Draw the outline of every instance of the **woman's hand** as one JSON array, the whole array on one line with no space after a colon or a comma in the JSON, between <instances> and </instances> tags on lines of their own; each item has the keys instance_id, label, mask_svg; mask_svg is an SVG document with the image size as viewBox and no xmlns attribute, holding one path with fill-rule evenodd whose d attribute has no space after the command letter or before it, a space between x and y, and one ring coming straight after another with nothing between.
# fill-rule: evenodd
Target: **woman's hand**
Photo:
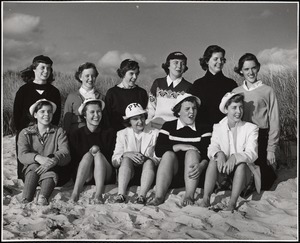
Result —
<instances>
[{"instance_id":1,"label":"woman's hand","mask_svg":"<svg viewBox=\"0 0 300 243\"><path fill-rule=\"evenodd\" d=\"M90 148L89 152L94 156L99 152L100 152L100 150L99 146L95 145L94 145Z\"/></svg>"},{"instance_id":2,"label":"woman's hand","mask_svg":"<svg viewBox=\"0 0 300 243\"><path fill-rule=\"evenodd\" d=\"M139 165L143 164L145 161L145 156L142 154L138 152L126 152L123 154L123 158L127 157L128 158L130 159L135 163Z\"/></svg>"},{"instance_id":3,"label":"woman's hand","mask_svg":"<svg viewBox=\"0 0 300 243\"><path fill-rule=\"evenodd\" d=\"M45 157L49 159L48 161L43 164L42 164L34 171L39 175L40 175L46 172L50 169L57 165L58 164L58 160L55 158L51 158Z\"/></svg>"},{"instance_id":4,"label":"woman's hand","mask_svg":"<svg viewBox=\"0 0 300 243\"><path fill-rule=\"evenodd\" d=\"M173 145L173 150L174 152L183 151L194 150L198 152L199 153L201 152L194 146L186 144L175 144L177 145Z\"/></svg>"},{"instance_id":5,"label":"woman's hand","mask_svg":"<svg viewBox=\"0 0 300 243\"><path fill-rule=\"evenodd\" d=\"M268 151L267 154L267 164L272 166L275 171L276 169L276 157L274 152L272 152Z\"/></svg>"},{"instance_id":6,"label":"woman's hand","mask_svg":"<svg viewBox=\"0 0 300 243\"><path fill-rule=\"evenodd\" d=\"M200 174L200 163L196 163L194 164L189 166L188 176L190 179L197 180L195 179L199 178Z\"/></svg>"},{"instance_id":7,"label":"woman's hand","mask_svg":"<svg viewBox=\"0 0 300 243\"><path fill-rule=\"evenodd\" d=\"M223 171L221 172L228 174L228 175L233 171L236 164L236 159L234 155L233 156L232 154L226 162L223 168Z\"/></svg>"},{"instance_id":8,"label":"woman's hand","mask_svg":"<svg viewBox=\"0 0 300 243\"><path fill-rule=\"evenodd\" d=\"M226 161L226 157L224 153L225 152L219 151L215 156L214 160L217 162L217 166L219 173L222 173L222 170L224 166Z\"/></svg>"}]
</instances>

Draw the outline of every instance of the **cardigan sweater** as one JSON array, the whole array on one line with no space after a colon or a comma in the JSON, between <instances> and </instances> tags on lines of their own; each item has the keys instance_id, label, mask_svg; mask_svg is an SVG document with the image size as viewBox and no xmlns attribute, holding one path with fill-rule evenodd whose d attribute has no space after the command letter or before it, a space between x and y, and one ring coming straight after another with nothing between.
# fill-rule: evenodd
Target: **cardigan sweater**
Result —
<instances>
[{"instance_id":1,"label":"cardigan sweater","mask_svg":"<svg viewBox=\"0 0 300 243\"><path fill-rule=\"evenodd\" d=\"M178 85L174 88L172 85L168 87L167 76L163 78L159 78L154 81L150 90L149 95L149 100L147 108L148 110L148 116L147 123L152 120L155 120L156 118L162 118L164 120L161 122L175 120L177 119L173 114L172 109L176 102L177 95L183 95L190 88L192 84L183 78ZM157 119L158 124L159 120Z\"/></svg>"},{"instance_id":2,"label":"cardigan sweater","mask_svg":"<svg viewBox=\"0 0 300 243\"><path fill-rule=\"evenodd\" d=\"M213 124L218 123L225 116L219 109L219 105L223 97L227 92L231 92L237 85L235 81L231 79L224 76L222 72L220 72L214 75L209 71L207 71L204 77L196 80L191 87L188 92L196 96L201 99L201 104L198 110L196 119L196 123L203 123L208 125L212 128Z\"/></svg>"},{"instance_id":3,"label":"cardigan sweater","mask_svg":"<svg viewBox=\"0 0 300 243\"><path fill-rule=\"evenodd\" d=\"M61 112L61 98L59 90L55 87L49 83L45 84L38 84L30 82L20 87L16 94L14 102L13 115L15 127L18 133L24 128L29 126L32 120L29 111L30 106L40 99L44 98L53 102L56 104L57 108L54 114L53 113L53 118L51 123L54 125L59 125L60 118ZM38 93L37 90L44 90L43 94Z\"/></svg>"},{"instance_id":4,"label":"cardigan sweater","mask_svg":"<svg viewBox=\"0 0 300 243\"><path fill-rule=\"evenodd\" d=\"M104 119L106 119L106 127L108 125L118 131L125 128L123 124L123 116L125 116L125 110L127 106L131 103L139 103L146 110L148 100L148 96L146 90L138 86L131 89L127 89L121 88L116 85L108 90L106 94L105 99Z\"/></svg>"},{"instance_id":5,"label":"cardigan sweater","mask_svg":"<svg viewBox=\"0 0 300 243\"><path fill-rule=\"evenodd\" d=\"M256 124L260 129L269 129L269 134L267 150L271 152L275 152L277 147L279 143L280 130L279 117L279 109L278 104L275 93L272 87L263 84L252 90L247 90L243 85L238 87L233 90L233 92L240 93L244 93L244 111L243 120Z\"/></svg>"},{"instance_id":6,"label":"cardigan sweater","mask_svg":"<svg viewBox=\"0 0 300 243\"><path fill-rule=\"evenodd\" d=\"M37 125L35 125L25 128L20 132L18 140L18 159L24 166L23 171L31 164L36 163L35 158L36 155L40 155L46 157L52 154L58 161L58 166L64 166L69 163L71 158L69 148L67 137L65 132L62 128L52 125L50 127L47 137L43 144L39 139Z\"/></svg>"},{"instance_id":7,"label":"cardigan sweater","mask_svg":"<svg viewBox=\"0 0 300 243\"><path fill-rule=\"evenodd\" d=\"M101 152L111 165L111 160L113 152L115 145L115 141L116 135L113 129L103 129L99 127L93 133L85 126L76 130L70 134L70 145L71 157L72 161L70 167L71 173L76 173L79 164L82 158L90 149L94 145L99 146Z\"/></svg>"},{"instance_id":8,"label":"cardigan sweater","mask_svg":"<svg viewBox=\"0 0 300 243\"><path fill-rule=\"evenodd\" d=\"M135 135L132 127L128 127L124 129L117 132L117 136L115 150L112 158L112 162L115 167L119 167L122 157L125 152L139 152L145 156L149 158L157 165L159 162L158 158L155 156L154 151L159 130L151 127L150 125L147 125L141 134L141 145L140 150L135 137Z\"/></svg>"},{"instance_id":9,"label":"cardigan sweater","mask_svg":"<svg viewBox=\"0 0 300 243\"><path fill-rule=\"evenodd\" d=\"M184 127L177 130L177 125L178 119L164 123L159 133L157 141L155 148L155 153L157 157L162 157L165 152L169 151L173 151L173 145L180 144L189 144L194 146L200 151L201 155L201 160L206 159L208 160L207 153L207 148L209 144L211 135L211 130L208 126L196 124L196 132L188 126L184 126Z\"/></svg>"},{"instance_id":10,"label":"cardigan sweater","mask_svg":"<svg viewBox=\"0 0 300 243\"><path fill-rule=\"evenodd\" d=\"M63 127L67 133L68 134L81 127L85 126L85 120L82 120L78 112L78 109L82 103L85 99L84 98L80 93L79 90L76 91L68 95L64 106L64 110ZM98 99L104 100L104 96L99 92L95 90L95 98Z\"/></svg>"}]
</instances>

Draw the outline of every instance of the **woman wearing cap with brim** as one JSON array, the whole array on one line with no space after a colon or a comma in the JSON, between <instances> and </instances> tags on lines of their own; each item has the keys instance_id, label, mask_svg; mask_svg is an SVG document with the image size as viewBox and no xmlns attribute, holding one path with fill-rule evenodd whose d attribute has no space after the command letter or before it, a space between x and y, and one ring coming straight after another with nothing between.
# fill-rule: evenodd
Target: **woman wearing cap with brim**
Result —
<instances>
[{"instance_id":1,"label":"woman wearing cap with brim","mask_svg":"<svg viewBox=\"0 0 300 243\"><path fill-rule=\"evenodd\" d=\"M167 192L169 188L174 188L185 187L185 194L182 203L183 206L191 205L194 204L194 194L196 189L199 185L199 180L204 181L204 174L208 163L207 152L207 147L210 141L211 133L210 128L194 123L197 115L197 110L201 103L200 99L187 93L184 94L177 97L175 106L173 107L174 116L178 117L177 120L166 122L163 126L159 133L155 150L155 155L161 158L158 168L156 178L155 198L148 204L156 206L163 203Z\"/></svg>"},{"instance_id":2,"label":"woman wearing cap with brim","mask_svg":"<svg viewBox=\"0 0 300 243\"><path fill-rule=\"evenodd\" d=\"M70 201L74 202L78 201L80 194L83 190L85 185L96 185L96 192L94 197L91 202L96 204L100 204L104 203L103 192L104 194L105 185L114 183L115 179L115 172L112 167L111 160L115 144L115 132L111 129L103 129L100 124L102 117L102 112L106 104L102 100L96 99L86 99L78 109L79 113L86 122L86 126L80 128L74 131L70 136L69 143L70 141L71 157L70 172L75 183Z\"/></svg>"},{"instance_id":3,"label":"woman wearing cap with brim","mask_svg":"<svg viewBox=\"0 0 300 243\"><path fill-rule=\"evenodd\" d=\"M22 203L27 203L33 200L38 184L42 187L37 202L40 205L47 205L55 186L61 186L66 183L69 179L66 172L66 165L71 161L67 137L63 129L51 124L53 116L57 107L54 103L45 99L41 99L30 106L29 111L30 115L36 120L36 124L23 129L19 134L18 145L18 159L24 166L22 172L22 176L24 179L24 187L22 195Z\"/></svg>"},{"instance_id":4,"label":"woman wearing cap with brim","mask_svg":"<svg viewBox=\"0 0 300 243\"><path fill-rule=\"evenodd\" d=\"M216 204L211 208L216 211L220 210L233 211L236 207L237 201L240 195L246 197L248 192L247 191L253 184L259 194L261 187L260 169L254 163L258 156L257 149L258 127L254 124L242 121L244 100L244 95L230 92L223 97L219 106L220 111L228 116L213 126L213 132L210 144L208 148L208 156L210 160L206 173L203 200L199 206L210 207L210 197L215 187L216 182L221 183L224 178L229 176L233 179L231 196L228 205L220 204Z\"/></svg>"},{"instance_id":5,"label":"woman wearing cap with brim","mask_svg":"<svg viewBox=\"0 0 300 243\"><path fill-rule=\"evenodd\" d=\"M181 51L176 51L169 54L166 59L166 62L162 64L162 68L163 68L167 75L166 77L155 79L150 89L149 95L149 99L147 108L148 112L148 118L146 122L148 123L150 122L153 127L160 129L164 122L174 120L176 119L171 109L175 104L177 96L183 94L190 88L192 84L190 82L183 78L183 74L188 70L187 63L187 58Z\"/></svg>"},{"instance_id":6,"label":"woman wearing cap with brim","mask_svg":"<svg viewBox=\"0 0 300 243\"><path fill-rule=\"evenodd\" d=\"M31 65L27 68L21 71L21 76L23 80L26 84L22 85L17 92L14 100L13 111L13 119L14 127L16 131L16 146L18 139L18 134L23 128L28 127L31 123L31 117L29 113L29 109L32 104L41 99L46 99L56 104L57 108L53 115L52 124L58 126L59 124L61 112L61 96L59 90L51 84L54 81L52 68L53 62L48 56L41 55L34 57ZM22 173L23 165L18 160L18 178L22 180ZM16 147L16 151L18 151L17 146Z\"/></svg>"},{"instance_id":7,"label":"woman wearing cap with brim","mask_svg":"<svg viewBox=\"0 0 300 243\"><path fill-rule=\"evenodd\" d=\"M125 193L128 185L140 185L140 189L139 194L134 203L142 204L146 204L146 195L153 183L155 176L156 167L160 160L154 155L154 149L159 131L153 128L145 123L147 116L147 111L143 109L141 105L137 103L130 103L125 110L125 115L123 117L126 128L121 130L117 133L117 138L114 153L112 158L112 162L115 168L118 168L118 194L113 202L122 203L126 201Z\"/></svg>"}]
</instances>

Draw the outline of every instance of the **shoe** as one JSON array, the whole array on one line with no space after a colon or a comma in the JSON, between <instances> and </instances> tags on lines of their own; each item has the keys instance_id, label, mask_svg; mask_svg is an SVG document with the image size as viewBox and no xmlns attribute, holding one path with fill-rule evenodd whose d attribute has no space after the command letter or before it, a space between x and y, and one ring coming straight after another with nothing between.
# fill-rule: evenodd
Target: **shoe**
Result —
<instances>
[{"instance_id":1,"label":"shoe","mask_svg":"<svg viewBox=\"0 0 300 243\"><path fill-rule=\"evenodd\" d=\"M138 204L142 204L145 205L146 203L146 198L145 197L140 195L140 196L137 197L134 203Z\"/></svg>"},{"instance_id":2,"label":"shoe","mask_svg":"<svg viewBox=\"0 0 300 243\"><path fill-rule=\"evenodd\" d=\"M118 194L114 200L114 203L124 203L126 200L125 196L121 194Z\"/></svg>"},{"instance_id":3,"label":"shoe","mask_svg":"<svg viewBox=\"0 0 300 243\"><path fill-rule=\"evenodd\" d=\"M39 197L37 203L37 204L41 206L45 206L49 204L47 199L42 195L39 195Z\"/></svg>"}]
</instances>

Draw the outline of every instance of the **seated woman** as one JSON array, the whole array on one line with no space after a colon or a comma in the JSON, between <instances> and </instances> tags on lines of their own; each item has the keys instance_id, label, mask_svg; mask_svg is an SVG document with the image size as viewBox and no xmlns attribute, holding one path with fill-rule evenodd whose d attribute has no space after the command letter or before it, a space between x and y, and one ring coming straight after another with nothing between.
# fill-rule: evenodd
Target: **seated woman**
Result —
<instances>
[{"instance_id":1,"label":"seated woman","mask_svg":"<svg viewBox=\"0 0 300 243\"><path fill-rule=\"evenodd\" d=\"M257 149L258 127L254 124L242 121L244 96L241 94L231 93L229 92L223 97L219 106L221 112L228 115L219 122L220 123L214 125L211 142L208 148L208 156L210 160L206 173L204 188L204 196L200 206L206 207L210 207L210 197L218 180L220 183L226 174L233 178L231 196L228 206L220 205L212 209L231 211L235 209L237 201L243 189L247 187L248 184L252 182L251 174L253 174L256 188L258 193L260 192L260 187L261 183L260 178L260 169L254 163L257 158Z\"/></svg>"},{"instance_id":2,"label":"seated woman","mask_svg":"<svg viewBox=\"0 0 300 243\"><path fill-rule=\"evenodd\" d=\"M71 169L72 176L75 182L74 188L71 197L71 202L75 202L79 199L79 195L83 190L84 184L96 184L96 192L92 203L99 204L103 203L103 199L102 195L104 191L104 184L113 183L115 177L113 168L110 162L113 153L115 142L115 134L112 129L102 129L99 125L102 118L102 111L104 108L105 104L102 100L96 99L86 99L78 109L79 114L84 118L87 125L76 130L71 134L70 139L71 156L72 160Z\"/></svg>"},{"instance_id":3,"label":"seated woman","mask_svg":"<svg viewBox=\"0 0 300 243\"><path fill-rule=\"evenodd\" d=\"M155 198L148 204L157 206L165 201L165 196L169 187L181 187L185 186L186 190L182 205L185 206L194 204L194 194L197 187L198 186L201 173L205 171L208 163L207 152L207 147L209 143L211 132L208 128L195 123L198 108L200 105L200 99L190 94L186 93L183 95L179 95L177 98L176 103L173 109L174 116L178 117L178 119L164 123L162 129L160 130L155 150L156 156L161 157L156 177L156 185Z\"/></svg>"},{"instance_id":4,"label":"seated woman","mask_svg":"<svg viewBox=\"0 0 300 243\"><path fill-rule=\"evenodd\" d=\"M50 197L56 185L62 185L67 181L63 176L63 167L71 161L67 137L63 129L51 124L52 119L57 107L56 104L45 99L40 99L30 106L29 111L30 115L34 117L37 123L22 130L19 135L18 144L18 159L24 166L22 173L25 178L24 189L22 195L22 203L27 203L32 201L36 191L36 187L40 184L41 188L40 194L37 203L40 205L47 205Z\"/></svg>"},{"instance_id":5,"label":"seated woman","mask_svg":"<svg viewBox=\"0 0 300 243\"><path fill-rule=\"evenodd\" d=\"M159 161L154 155L154 149L158 134L158 130L151 127L150 123L147 127L145 123L147 116L147 111L143 109L141 105L137 103L130 103L125 110L124 124L127 128L120 130L117 134L116 146L114 152L112 160L113 166L119 169L118 172L118 194L114 202L121 203L125 202L125 195L126 189L130 181L134 184L138 184L138 180L140 180L140 191L135 203L142 204L146 204L146 195L150 188L154 180L156 167Z\"/></svg>"}]
</instances>

